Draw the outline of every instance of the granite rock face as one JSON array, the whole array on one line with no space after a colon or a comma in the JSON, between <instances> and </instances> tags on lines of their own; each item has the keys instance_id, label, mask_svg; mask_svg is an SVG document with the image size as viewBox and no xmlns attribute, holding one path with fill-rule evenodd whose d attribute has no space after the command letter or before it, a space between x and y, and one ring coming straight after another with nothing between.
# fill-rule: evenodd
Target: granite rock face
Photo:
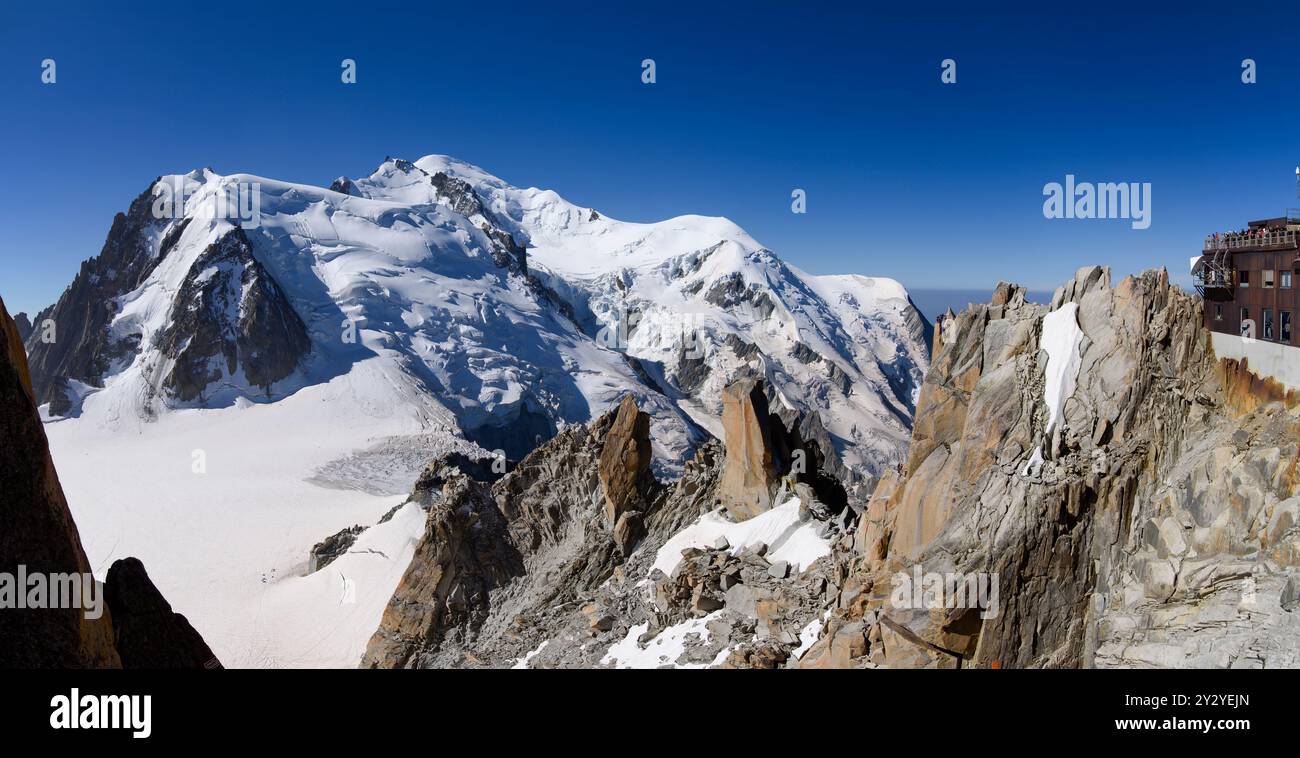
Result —
<instances>
[{"instance_id":1,"label":"granite rock face","mask_svg":"<svg viewBox=\"0 0 1300 758\"><path fill-rule=\"evenodd\" d=\"M584 427L567 427L492 486L448 480L429 510L484 525L479 543L435 530L407 576L434 589L391 604L366 665L553 668L662 665L769 668L1054 667L1300 667L1300 414L1293 394L1275 393L1244 366L1215 358L1202 323L1201 303L1155 270L1112 284L1109 271L1091 266L1058 290L1049 306L1029 303L1018 286L1000 283L989 302L945 317L934 337L935 356L917 400L916 422L907 463L880 476L868 499L838 476L814 417L773 414L761 380L743 380L726 388L725 441L703 444L679 481L629 489L642 458L634 402ZM831 552L799 568L759 543L735 549L725 537L683 548L673 570L653 569L670 539L707 517L728 535L794 496L801 501L796 528L811 528ZM469 603L449 604L450 577L473 577ZM503 553L518 556L508 571L488 571ZM403 649L394 656L382 649L396 639Z\"/></svg>"},{"instance_id":2,"label":"granite rock face","mask_svg":"<svg viewBox=\"0 0 1300 758\"><path fill-rule=\"evenodd\" d=\"M628 638L652 645L659 634L671 639L692 624L684 650L666 653L665 665L771 668L796 662L809 632L839 586L838 567L826 558L797 572L785 561L765 558L766 545L734 551L722 539L709 548L683 550L683 562L668 575L652 568L666 542L704 517L725 518L720 496L725 450L717 440L701 445L676 482L667 487L649 476L650 444L647 420L630 396L618 408L588 425L564 428L491 486L458 475L446 480L439 493L421 493L430 505L427 530L363 660L364 667L611 667L628 663ZM777 541L802 524L812 523L846 548L852 543L846 520L819 522L813 512L831 513L819 507L811 486L796 484L806 505L798 523L772 533Z\"/></svg>"},{"instance_id":3,"label":"granite rock face","mask_svg":"<svg viewBox=\"0 0 1300 758\"><path fill-rule=\"evenodd\" d=\"M607 414L588 426L577 425L566 428L525 457L510 473L491 485L454 474L430 500L425 533L365 655L361 666L372 668L408 667L425 668L503 664L501 649L508 649L523 620L545 616L609 577L619 559L610 525L606 522L604 497L599 476L599 460L616 413Z\"/></svg>"},{"instance_id":4,"label":"granite rock face","mask_svg":"<svg viewBox=\"0 0 1300 758\"><path fill-rule=\"evenodd\" d=\"M1092 266L1058 290L1050 306L1028 304L1018 286L1000 284L991 301L944 320L930 372L921 391L910 457L902 474L882 480L859 525L850 574L867 599L839 617L844 624L867 620L867 635L879 641L862 654L890 666L1115 667L1290 667L1300 665L1295 643L1300 625L1281 605L1286 584L1297 571L1300 542L1295 489L1300 419L1285 403L1271 403L1243 413L1225 390L1225 369L1209 350L1199 299L1171 286L1163 270L1111 283L1109 271ZM917 608L891 599L891 588L919 565L925 573L994 576L1000 602L988 617L972 608ZM1078 339L1061 340L1076 327Z\"/></svg>"},{"instance_id":5,"label":"granite rock face","mask_svg":"<svg viewBox=\"0 0 1300 758\"><path fill-rule=\"evenodd\" d=\"M446 647L458 647L477 635L493 609L490 600L493 592L524 571L521 559L510 538L505 521L492 498L487 485L460 474L445 484L439 500L430 506L425 531L408 568L383 615L379 629L369 643L361 666L365 668L423 668Z\"/></svg>"},{"instance_id":6,"label":"granite rock face","mask_svg":"<svg viewBox=\"0 0 1300 758\"><path fill-rule=\"evenodd\" d=\"M649 414L639 410L633 396L629 394L621 401L601 451L598 471L605 498L605 512L607 523L612 529L628 512L642 512L647 508L643 498L652 460Z\"/></svg>"},{"instance_id":7,"label":"granite rock face","mask_svg":"<svg viewBox=\"0 0 1300 758\"><path fill-rule=\"evenodd\" d=\"M558 634L571 623L612 636L616 630L604 623L605 606L585 614L579 610L611 586L621 588L633 562L648 561L659 544L718 503L714 494L721 451L716 443L704 445L671 491L654 480L646 469L648 437L643 414L630 398L617 409L586 425L569 426L528 455L509 473L491 485L454 475L431 498L425 535L368 648L362 667L504 667L527 653L537 635ZM617 488L611 502L636 507L619 511L611 524L604 478Z\"/></svg>"},{"instance_id":8,"label":"granite rock face","mask_svg":"<svg viewBox=\"0 0 1300 758\"><path fill-rule=\"evenodd\" d=\"M723 426L726 455L719 491L721 501L734 521L744 521L772 508L779 493L797 482L810 485L820 507L831 513L837 513L851 504L850 492L859 497L870 490L870 484L858 472L850 471L843 463L817 412L802 412L783 407L780 414L769 411L769 388L763 380L747 376L724 388Z\"/></svg>"},{"instance_id":9,"label":"granite rock face","mask_svg":"<svg viewBox=\"0 0 1300 758\"><path fill-rule=\"evenodd\" d=\"M728 385L723 392L722 422L725 436L726 456L720 490L723 504L735 520L745 520L770 509L780 479L789 469L789 452L784 443L783 435L777 433L779 425L773 423L761 379L745 378Z\"/></svg>"}]
</instances>

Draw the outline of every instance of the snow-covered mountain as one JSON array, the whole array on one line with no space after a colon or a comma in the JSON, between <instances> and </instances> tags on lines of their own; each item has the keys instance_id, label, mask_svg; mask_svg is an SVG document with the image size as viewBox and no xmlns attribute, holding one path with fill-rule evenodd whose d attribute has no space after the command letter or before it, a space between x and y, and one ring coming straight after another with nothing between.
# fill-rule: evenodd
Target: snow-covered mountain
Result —
<instances>
[{"instance_id":1,"label":"snow-covered mountain","mask_svg":"<svg viewBox=\"0 0 1300 758\"><path fill-rule=\"evenodd\" d=\"M101 254L87 262L57 303L36 316L26 347L54 458L94 571L128 554L142 558L175 608L194 621L223 663L233 666L351 666L357 663L423 532L424 516L416 507L399 508L424 465L440 455L500 450L514 460L564 427L598 418L630 391L651 417L654 461L661 475L674 475L709 432L720 433L721 387L740 372L765 374L787 416L803 410L802 428L839 457L830 468L864 481L905 456L914 395L927 365L927 326L896 282L879 279L810 276L790 267L725 218L684 217L653 224L620 223L544 190L515 188L467 164L434 155L414 163L388 159L373 175L322 188L206 169L158 179L115 219ZM347 556L312 574L305 563L312 545L355 524L371 527ZM241 190L256 189L254 212L230 217L211 208ZM168 213L156 213L160 186L186 186L192 191Z\"/></svg>"},{"instance_id":2,"label":"snow-covered mountain","mask_svg":"<svg viewBox=\"0 0 1300 758\"><path fill-rule=\"evenodd\" d=\"M624 223L569 203L552 191L516 188L476 167L445 156L428 156L414 163L390 158L366 179L338 179L329 190L243 174L221 176L208 169L160 179L117 219L101 257L89 261L59 302L36 319L54 318L63 337L52 344L29 340L38 391L54 416L77 415L92 407L101 424L152 418L171 409L271 402L363 367L379 385L364 389L397 401L425 424L517 458L565 424L589 421L631 390L653 417L661 467L676 468L706 431L719 434L720 387L745 370L764 374L785 408L816 411L848 468L871 475L903 459L916 394L927 363L928 326L895 281L854 276L810 276L786 264L727 219L687 216L651 224ZM257 218L244 225L210 212L216 202L254 185L260 194ZM191 186L192 190L173 218L156 218L158 187Z\"/></svg>"}]
</instances>

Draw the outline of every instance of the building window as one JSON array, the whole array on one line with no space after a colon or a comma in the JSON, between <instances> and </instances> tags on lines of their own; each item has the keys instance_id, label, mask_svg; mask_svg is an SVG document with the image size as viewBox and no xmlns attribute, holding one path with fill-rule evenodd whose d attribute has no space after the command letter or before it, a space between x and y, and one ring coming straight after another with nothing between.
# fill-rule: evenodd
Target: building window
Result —
<instances>
[{"instance_id":1,"label":"building window","mask_svg":"<svg viewBox=\"0 0 1300 758\"><path fill-rule=\"evenodd\" d=\"M1250 271L1243 270L1239 272L1239 286L1242 288L1248 288L1250 279Z\"/></svg>"},{"instance_id":2,"label":"building window","mask_svg":"<svg viewBox=\"0 0 1300 758\"><path fill-rule=\"evenodd\" d=\"M1223 321L1223 306L1220 304L1215 304L1214 319L1216 321Z\"/></svg>"},{"instance_id":3,"label":"building window","mask_svg":"<svg viewBox=\"0 0 1300 758\"><path fill-rule=\"evenodd\" d=\"M1264 270L1262 273L1262 286L1265 288L1274 288L1274 270Z\"/></svg>"},{"instance_id":4,"label":"building window","mask_svg":"<svg viewBox=\"0 0 1300 758\"><path fill-rule=\"evenodd\" d=\"M1280 311L1280 341L1289 344L1291 341L1291 321L1292 313L1289 311Z\"/></svg>"},{"instance_id":5,"label":"building window","mask_svg":"<svg viewBox=\"0 0 1300 758\"><path fill-rule=\"evenodd\" d=\"M1292 271L1285 270L1280 272L1280 287L1286 289L1292 288Z\"/></svg>"},{"instance_id":6,"label":"building window","mask_svg":"<svg viewBox=\"0 0 1300 758\"><path fill-rule=\"evenodd\" d=\"M1249 310L1245 307L1241 307L1239 311L1239 333L1241 337L1254 338L1255 334L1253 322L1250 321Z\"/></svg>"},{"instance_id":7,"label":"building window","mask_svg":"<svg viewBox=\"0 0 1300 758\"><path fill-rule=\"evenodd\" d=\"M1270 340L1274 339L1274 333L1273 329L1274 325L1273 320L1273 313L1272 309L1266 308L1262 310L1263 318L1263 338Z\"/></svg>"}]
</instances>

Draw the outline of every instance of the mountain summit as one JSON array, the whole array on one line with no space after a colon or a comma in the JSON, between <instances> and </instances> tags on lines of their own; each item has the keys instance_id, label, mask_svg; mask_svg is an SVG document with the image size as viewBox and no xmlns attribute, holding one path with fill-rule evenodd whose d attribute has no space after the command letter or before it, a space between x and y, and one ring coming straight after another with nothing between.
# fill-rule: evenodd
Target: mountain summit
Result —
<instances>
[{"instance_id":1,"label":"mountain summit","mask_svg":"<svg viewBox=\"0 0 1300 758\"><path fill-rule=\"evenodd\" d=\"M36 317L55 321L57 340L28 339L36 391L52 418L88 414L118 424L175 410L280 401L306 387L347 377L363 405L403 406L420 422L516 460L567 424L588 422L631 391L654 421L657 467L676 470L699 441L721 434L722 387L740 374L764 377L776 408L813 421L847 480L868 480L904 459L917 391L926 368L929 327L897 281L856 276L811 276L787 264L727 219L687 215L652 224L622 222L568 202L551 190L516 188L476 167L446 156L430 155L413 162L391 157L367 178L338 178L328 189L240 174L222 176L208 169L158 179L115 219L101 255L87 262L59 301ZM210 210L235 195L242 197L237 219Z\"/></svg>"}]
</instances>

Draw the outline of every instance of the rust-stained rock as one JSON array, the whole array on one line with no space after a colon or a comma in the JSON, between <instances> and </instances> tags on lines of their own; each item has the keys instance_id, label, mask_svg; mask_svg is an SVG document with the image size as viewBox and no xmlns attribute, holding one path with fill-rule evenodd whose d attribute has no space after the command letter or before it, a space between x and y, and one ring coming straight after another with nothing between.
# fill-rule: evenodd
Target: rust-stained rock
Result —
<instances>
[{"instance_id":1,"label":"rust-stained rock","mask_svg":"<svg viewBox=\"0 0 1300 758\"><path fill-rule=\"evenodd\" d=\"M1263 377L1250 371L1248 360L1239 360L1222 357L1216 364L1218 376L1225 390L1227 404L1237 415L1245 415L1273 402L1281 402L1292 408L1300 405L1300 393L1286 387L1272 377Z\"/></svg>"}]
</instances>

